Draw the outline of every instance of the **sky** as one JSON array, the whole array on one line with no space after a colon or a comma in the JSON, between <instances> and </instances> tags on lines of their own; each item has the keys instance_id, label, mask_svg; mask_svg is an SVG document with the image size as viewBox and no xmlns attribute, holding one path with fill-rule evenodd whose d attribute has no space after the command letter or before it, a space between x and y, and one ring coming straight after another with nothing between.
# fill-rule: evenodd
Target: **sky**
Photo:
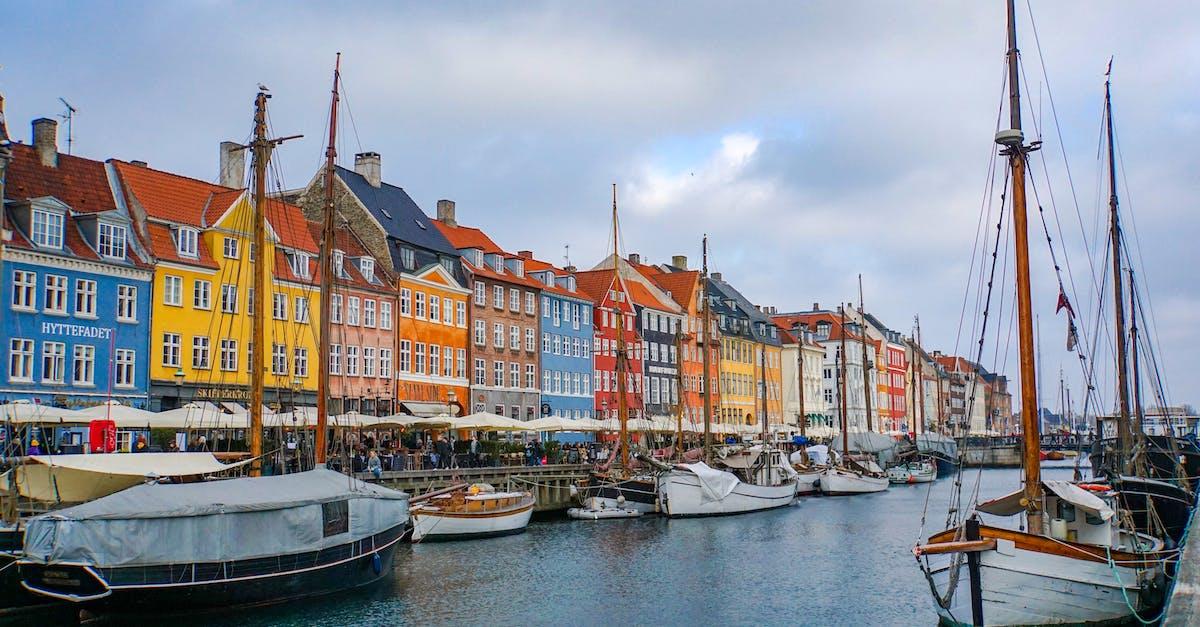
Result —
<instances>
[{"instance_id":1,"label":"sky","mask_svg":"<svg viewBox=\"0 0 1200 627\"><path fill-rule=\"evenodd\" d=\"M215 181L219 141L247 139L257 84L269 86L272 130L279 135L304 134L275 153L287 187L302 187L321 166L334 54L341 51L344 100L338 159L349 167L356 151L380 152L384 180L403 187L431 215L439 198L456 200L459 223L481 227L509 251L528 249L547 261L590 268L607 253L612 182L619 188L622 248L657 264L681 253L698 265L702 236L710 236L710 265L753 301L788 312L857 299L861 273L866 307L892 328L909 335L919 314L924 346L970 356L978 339L980 268L996 228L1003 174L989 175L1004 81L1004 6L1002 2L761 2L355 3L8 2L0 76L11 134L29 142L29 120L63 113L62 96L76 107L73 152L91 158L145 159L153 167ZM1020 1L1018 7L1026 138L1044 140L1031 165L1038 194L1031 205L1032 299L1040 330L1044 405L1057 409L1059 369L1081 398L1081 365L1065 349L1065 313L1054 314L1059 289L1039 216L1044 214L1085 339L1102 337L1095 355L1100 402L1112 404L1111 325L1097 326L1096 267L1102 266L1106 191L1099 149L1105 66L1111 56L1122 209L1149 327L1172 403L1200 402L1200 283L1195 279L1200 128L1200 13L1191 2ZM1016 379L1012 263L998 264L983 364Z\"/></svg>"}]
</instances>

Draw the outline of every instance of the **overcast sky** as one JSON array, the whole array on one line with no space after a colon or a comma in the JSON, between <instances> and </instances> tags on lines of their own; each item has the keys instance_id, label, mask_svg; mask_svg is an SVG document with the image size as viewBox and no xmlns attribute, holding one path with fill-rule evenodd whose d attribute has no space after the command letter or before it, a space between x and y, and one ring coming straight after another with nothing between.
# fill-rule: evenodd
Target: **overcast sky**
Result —
<instances>
[{"instance_id":1,"label":"overcast sky","mask_svg":"<svg viewBox=\"0 0 1200 627\"><path fill-rule=\"evenodd\" d=\"M754 302L793 311L857 297L856 275L863 274L868 309L906 335L919 313L926 347L968 354L972 332L957 329L987 181L1003 78L1003 2L625 3L338 5L212 2L31 3L7 5L0 77L12 134L28 142L30 119L61 113L60 95L77 107L74 152L93 158L144 159L155 167L215 181L219 140L247 138L256 84L269 86L275 133L306 135L277 152L287 186L303 186L320 165L334 52L341 51L348 112L341 127L343 165L360 149L381 152L385 180L404 187L429 214L440 197L457 200L459 223L482 227L508 250L528 249L560 265L568 244L572 264L589 267L605 254L610 183L620 185L624 249L660 263L679 253L698 263L702 233L710 234L712 265ZM1200 13L1193 2L1033 2L1041 55L1022 0L1018 27L1025 68L1026 136L1035 137L1034 116L1045 122L1043 157L1032 164L1061 262L1069 261L1080 300L1074 306L1094 336L1095 300L1084 237L1096 237L1095 220L1106 199L1098 154L1105 63L1113 55L1116 125L1128 186L1121 199L1141 243L1137 270L1149 286L1172 401L1200 401L1200 284L1196 277L1200 157ZM1036 212L1032 219L1034 303L1041 321L1045 405L1056 407L1058 366L1080 387L1076 358L1063 352L1065 321L1053 313L1058 290ZM995 318L984 361L1016 378L1011 324ZM992 310L1012 314L1011 264L1001 292ZM1111 403L1111 359L1102 352L1100 386ZM1063 137L1060 143L1048 94L1052 92Z\"/></svg>"}]
</instances>

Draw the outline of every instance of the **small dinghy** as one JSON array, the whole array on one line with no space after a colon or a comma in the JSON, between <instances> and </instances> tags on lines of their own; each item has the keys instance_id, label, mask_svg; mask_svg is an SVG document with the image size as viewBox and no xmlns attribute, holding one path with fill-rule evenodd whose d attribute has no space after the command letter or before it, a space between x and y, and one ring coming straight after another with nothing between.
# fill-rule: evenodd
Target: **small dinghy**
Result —
<instances>
[{"instance_id":1,"label":"small dinghy","mask_svg":"<svg viewBox=\"0 0 1200 627\"><path fill-rule=\"evenodd\" d=\"M595 520L618 519L635 518L643 516L643 512L635 509L627 508L602 507L598 508L571 508L566 511L570 518L578 520Z\"/></svg>"},{"instance_id":2,"label":"small dinghy","mask_svg":"<svg viewBox=\"0 0 1200 627\"><path fill-rule=\"evenodd\" d=\"M534 508L534 499L530 492L497 492L494 487L486 484L460 485L412 498L415 503L410 510L413 526L412 542L474 539L521 533L526 530Z\"/></svg>"},{"instance_id":3,"label":"small dinghy","mask_svg":"<svg viewBox=\"0 0 1200 627\"><path fill-rule=\"evenodd\" d=\"M931 460L917 460L889 468L886 474L891 484L907 484L926 483L934 481L937 476L937 465Z\"/></svg>"}]
</instances>

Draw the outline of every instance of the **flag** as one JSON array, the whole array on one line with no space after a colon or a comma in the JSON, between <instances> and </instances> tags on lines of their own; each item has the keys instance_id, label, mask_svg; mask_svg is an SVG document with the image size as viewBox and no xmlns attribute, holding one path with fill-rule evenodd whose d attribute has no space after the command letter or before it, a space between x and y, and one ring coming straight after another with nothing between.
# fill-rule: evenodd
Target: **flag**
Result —
<instances>
[{"instance_id":1,"label":"flag","mask_svg":"<svg viewBox=\"0 0 1200 627\"><path fill-rule=\"evenodd\" d=\"M1057 303L1056 314L1064 308L1068 311L1069 319L1074 319L1075 314L1071 305L1065 293L1060 285L1060 292Z\"/></svg>"},{"instance_id":2,"label":"flag","mask_svg":"<svg viewBox=\"0 0 1200 627\"><path fill-rule=\"evenodd\" d=\"M1068 318L1067 347L1068 352L1074 352L1078 341L1077 331L1072 319Z\"/></svg>"}]
</instances>

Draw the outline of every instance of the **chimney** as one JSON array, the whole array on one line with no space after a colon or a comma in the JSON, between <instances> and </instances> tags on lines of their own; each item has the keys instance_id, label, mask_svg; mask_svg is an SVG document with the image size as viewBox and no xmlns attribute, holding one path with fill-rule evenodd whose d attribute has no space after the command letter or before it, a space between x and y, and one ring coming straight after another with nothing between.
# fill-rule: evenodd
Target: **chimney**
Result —
<instances>
[{"instance_id":1,"label":"chimney","mask_svg":"<svg viewBox=\"0 0 1200 627\"><path fill-rule=\"evenodd\" d=\"M437 201L437 219L445 224L449 226L457 226L456 219L455 202L451 200L443 199Z\"/></svg>"},{"instance_id":2,"label":"chimney","mask_svg":"<svg viewBox=\"0 0 1200 627\"><path fill-rule=\"evenodd\" d=\"M718 281L722 281L722 273L720 272L713 272L710 277L714 280Z\"/></svg>"},{"instance_id":3,"label":"chimney","mask_svg":"<svg viewBox=\"0 0 1200 627\"><path fill-rule=\"evenodd\" d=\"M682 270L687 270L687 256L681 255L676 255L672 257L672 266Z\"/></svg>"},{"instance_id":4,"label":"chimney","mask_svg":"<svg viewBox=\"0 0 1200 627\"><path fill-rule=\"evenodd\" d=\"M33 145L42 165L49 167L57 167L57 123L54 119L40 118L32 122Z\"/></svg>"},{"instance_id":5,"label":"chimney","mask_svg":"<svg viewBox=\"0 0 1200 627\"><path fill-rule=\"evenodd\" d=\"M146 168L148 167L148 162L141 160L130 160L130 164L137 167Z\"/></svg>"},{"instance_id":6,"label":"chimney","mask_svg":"<svg viewBox=\"0 0 1200 627\"><path fill-rule=\"evenodd\" d=\"M636 265L640 264L641 261L640 254L636 253L628 253L628 259L629 263Z\"/></svg>"},{"instance_id":7,"label":"chimney","mask_svg":"<svg viewBox=\"0 0 1200 627\"><path fill-rule=\"evenodd\" d=\"M517 255L519 258L528 260L533 258L532 252L528 250L522 250L518 251Z\"/></svg>"},{"instance_id":8,"label":"chimney","mask_svg":"<svg viewBox=\"0 0 1200 627\"><path fill-rule=\"evenodd\" d=\"M813 305L813 311L819 311L820 309L819 302L814 302Z\"/></svg>"},{"instance_id":9,"label":"chimney","mask_svg":"<svg viewBox=\"0 0 1200 627\"><path fill-rule=\"evenodd\" d=\"M577 271L577 267L573 265L569 265L564 267L565 271L571 274L573 274Z\"/></svg>"},{"instance_id":10,"label":"chimney","mask_svg":"<svg viewBox=\"0 0 1200 627\"><path fill-rule=\"evenodd\" d=\"M223 140L220 144L219 167L219 185L226 187L239 189L244 187L245 175L245 149L235 142Z\"/></svg>"},{"instance_id":11,"label":"chimney","mask_svg":"<svg viewBox=\"0 0 1200 627\"><path fill-rule=\"evenodd\" d=\"M363 176L372 187L379 188L381 185L381 158L378 152L364 152L355 155L355 172Z\"/></svg>"}]
</instances>

